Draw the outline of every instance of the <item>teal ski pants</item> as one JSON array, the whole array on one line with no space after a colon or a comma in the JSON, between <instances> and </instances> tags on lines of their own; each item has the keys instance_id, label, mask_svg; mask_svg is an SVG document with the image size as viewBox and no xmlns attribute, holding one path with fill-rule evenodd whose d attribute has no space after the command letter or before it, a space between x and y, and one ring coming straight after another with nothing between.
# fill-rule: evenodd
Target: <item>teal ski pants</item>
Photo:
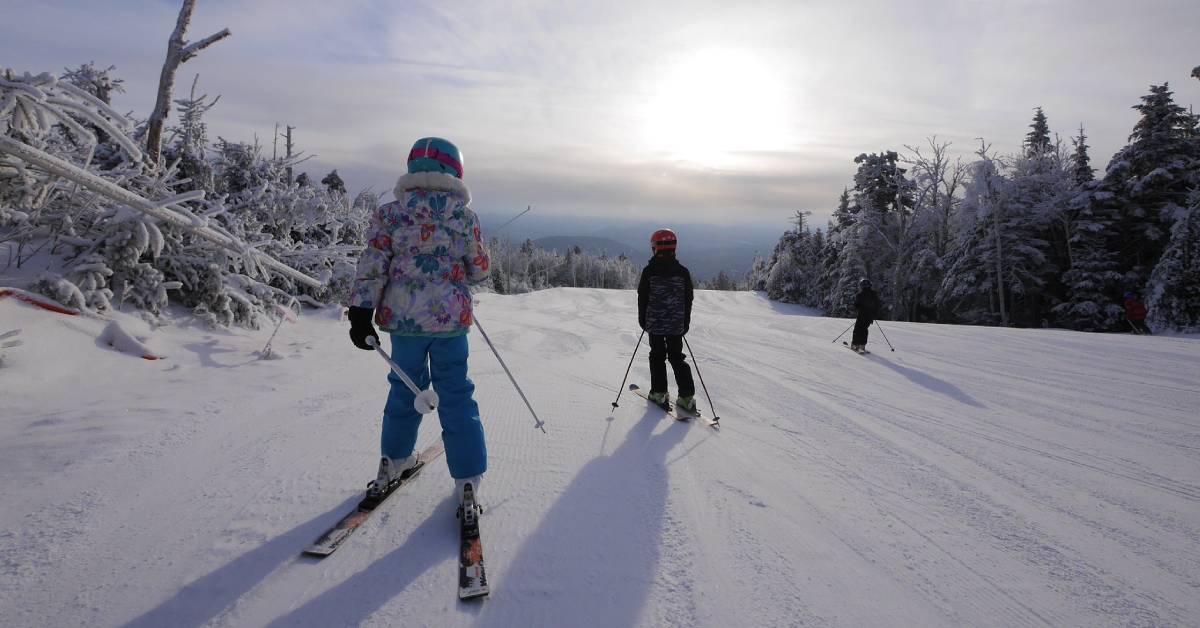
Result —
<instances>
[{"instance_id":1,"label":"teal ski pants","mask_svg":"<svg viewBox=\"0 0 1200 628\"><path fill-rule=\"evenodd\" d=\"M469 351L467 335L443 338L391 334L392 360L423 390L431 383L439 398L437 412L441 425L446 458L451 476L457 480L483 474L487 467L485 439L478 406L473 398L474 386L467 373L467 363ZM398 376L389 371L390 390L384 410L381 440L381 454L394 459L407 457L413 453L422 416L413 406L414 395Z\"/></svg>"}]
</instances>

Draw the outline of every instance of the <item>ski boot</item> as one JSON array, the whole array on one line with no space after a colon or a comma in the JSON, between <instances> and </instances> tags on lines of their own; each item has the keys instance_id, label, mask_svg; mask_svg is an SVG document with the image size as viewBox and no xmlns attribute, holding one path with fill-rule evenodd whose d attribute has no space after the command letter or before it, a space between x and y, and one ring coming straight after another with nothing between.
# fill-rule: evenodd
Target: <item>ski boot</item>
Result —
<instances>
[{"instance_id":1,"label":"ski boot","mask_svg":"<svg viewBox=\"0 0 1200 628\"><path fill-rule=\"evenodd\" d=\"M675 399L676 407L688 413L699 416L699 412L694 395L687 396L680 396Z\"/></svg>"},{"instance_id":2,"label":"ski boot","mask_svg":"<svg viewBox=\"0 0 1200 628\"><path fill-rule=\"evenodd\" d=\"M457 514L459 518L463 518L465 510L473 511L475 516L482 514L483 510L482 506L478 503L478 488L481 481L481 476L473 476L473 477L454 480L456 484L455 490L456 498L459 504Z\"/></svg>"},{"instance_id":3,"label":"ski boot","mask_svg":"<svg viewBox=\"0 0 1200 628\"><path fill-rule=\"evenodd\" d=\"M406 458L394 459L385 456L381 457L376 479L368 484L367 498L377 500L388 494L401 480L406 479L416 472L421 464L415 452Z\"/></svg>"},{"instance_id":4,"label":"ski boot","mask_svg":"<svg viewBox=\"0 0 1200 628\"><path fill-rule=\"evenodd\" d=\"M647 399L667 412L671 412L671 406L669 400L667 391L655 392L657 391L652 391L647 394Z\"/></svg>"}]
</instances>

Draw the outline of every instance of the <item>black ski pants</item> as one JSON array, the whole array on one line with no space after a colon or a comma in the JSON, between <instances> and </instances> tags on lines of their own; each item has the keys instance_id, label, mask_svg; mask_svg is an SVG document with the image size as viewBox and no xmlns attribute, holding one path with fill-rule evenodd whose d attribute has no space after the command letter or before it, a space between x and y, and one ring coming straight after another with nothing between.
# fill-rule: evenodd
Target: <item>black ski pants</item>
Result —
<instances>
[{"instance_id":1,"label":"black ski pants","mask_svg":"<svg viewBox=\"0 0 1200 628\"><path fill-rule=\"evenodd\" d=\"M852 339L852 344L857 345L867 345L869 329L873 321L871 318L860 317L856 319Z\"/></svg>"},{"instance_id":2,"label":"black ski pants","mask_svg":"<svg viewBox=\"0 0 1200 628\"><path fill-rule=\"evenodd\" d=\"M695 392L694 383L689 366L686 362L686 357L683 351L683 335L670 335L648 334L650 351L649 356L649 361L651 376L651 392L666 392L668 388L666 369L666 362L669 361L673 369L678 390L677 396L693 396Z\"/></svg>"}]
</instances>

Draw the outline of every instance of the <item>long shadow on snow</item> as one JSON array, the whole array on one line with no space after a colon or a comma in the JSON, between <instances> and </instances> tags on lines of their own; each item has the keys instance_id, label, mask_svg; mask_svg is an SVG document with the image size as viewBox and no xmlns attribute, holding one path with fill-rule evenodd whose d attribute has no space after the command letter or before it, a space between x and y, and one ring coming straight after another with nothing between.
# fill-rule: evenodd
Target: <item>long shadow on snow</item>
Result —
<instances>
[{"instance_id":1,"label":"long shadow on snow","mask_svg":"<svg viewBox=\"0 0 1200 628\"><path fill-rule=\"evenodd\" d=\"M329 511L306 522L242 555L221 567L185 586L170 599L126 624L124 628L148 628L194 626L203 625L235 602L281 565L299 555L302 550L355 504L361 497L355 496Z\"/></svg>"},{"instance_id":2,"label":"long shadow on snow","mask_svg":"<svg viewBox=\"0 0 1200 628\"><path fill-rule=\"evenodd\" d=\"M632 626L637 621L656 579L668 492L667 456L684 438L691 426L665 418L661 411L651 407L630 430L624 442L609 455L596 458L584 466L547 513L538 528L525 541L493 590L491 601L476 625L483 626Z\"/></svg>"},{"instance_id":3,"label":"long shadow on snow","mask_svg":"<svg viewBox=\"0 0 1200 628\"><path fill-rule=\"evenodd\" d=\"M873 361L880 363L899 373L911 381L928 389L948 396L962 403L980 408L987 407L982 404L953 384L909 367L894 363L878 355L872 354Z\"/></svg>"},{"instance_id":4,"label":"long shadow on snow","mask_svg":"<svg viewBox=\"0 0 1200 628\"><path fill-rule=\"evenodd\" d=\"M323 628L331 626L354 626L362 624L376 611L406 588L421 575L431 568L457 558L458 532L455 516L456 505L452 496L448 496L434 510L425 521L411 532L404 543L369 566L287 614L276 619L269 624L269 628L288 626L310 626ZM457 568L449 568L445 574L447 599L453 599L453 585ZM486 525L486 517L480 521Z\"/></svg>"}]
</instances>

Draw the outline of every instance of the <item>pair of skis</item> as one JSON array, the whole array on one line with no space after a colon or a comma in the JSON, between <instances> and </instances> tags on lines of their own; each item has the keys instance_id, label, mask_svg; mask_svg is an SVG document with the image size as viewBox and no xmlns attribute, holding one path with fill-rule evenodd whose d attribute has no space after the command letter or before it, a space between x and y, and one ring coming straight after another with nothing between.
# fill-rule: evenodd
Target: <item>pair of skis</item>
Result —
<instances>
[{"instance_id":1,"label":"pair of skis","mask_svg":"<svg viewBox=\"0 0 1200 628\"><path fill-rule=\"evenodd\" d=\"M444 453L444 447L440 442L419 452L417 465L408 470L382 491L369 491L359 504L305 550L304 554L323 558L330 555L340 547L352 533L366 522L375 511L403 486L415 479L426 465ZM482 508L475 502L473 489L464 492L464 500L457 513L460 531L459 574L459 598L465 600L488 595L489 588L484 567L478 521Z\"/></svg>"},{"instance_id":2,"label":"pair of skis","mask_svg":"<svg viewBox=\"0 0 1200 628\"><path fill-rule=\"evenodd\" d=\"M847 348L861 355L868 354L872 353L869 351L864 349L859 351L851 347L847 342L843 341L842 344Z\"/></svg>"},{"instance_id":3,"label":"pair of skis","mask_svg":"<svg viewBox=\"0 0 1200 628\"><path fill-rule=\"evenodd\" d=\"M659 403L649 399L647 393L636 384L631 383L628 388L637 395L659 407L671 417L678 421L684 422L688 422L694 419L700 419L706 425L715 429L719 429L719 423L701 416L699 410L692 412L682 408L677 405L673 406L668 402Z\"/></svg>"}]
</instances>

